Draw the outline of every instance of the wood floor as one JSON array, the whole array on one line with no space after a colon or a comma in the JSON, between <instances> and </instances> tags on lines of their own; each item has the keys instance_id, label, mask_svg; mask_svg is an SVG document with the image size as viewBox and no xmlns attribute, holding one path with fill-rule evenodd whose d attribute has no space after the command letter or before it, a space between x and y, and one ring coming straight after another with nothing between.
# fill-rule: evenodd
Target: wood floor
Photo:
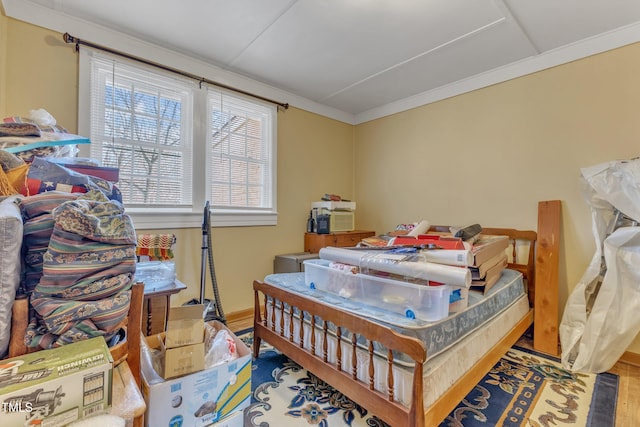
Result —
<instances>
[{"instance_id":1,"label":"wood floor","mask_svg":"<svg viewBox=\"0 0 640 427\"><path fill-rule=\"evenodd\" d=\"M618 362L609 372L619 376L619 383L616 416L616 427L640 426L640 366L622 362ZM249 328L253 326L252 318L243 317L239 317L228 321L229 328L233 331L240 331ZM531 344L524 337L518 344L526 346Z\"/></svg>"},{"instance_id":2,"label":"wood floor","mask_svg":"<svg viewBox=\"0 0 640 427\"><path fill-rule=\"evenodd\" d=\"M625 363L618 362L610 371L620 377L618 394L616 416L616 427L640 426L640 367Z\"/></svg>"},{"instance_id":3,"label":"wood floor","mask_svg":"<svg viewBox=\"0 0 640 427\"><path fill-rule=\"evenodd\" d=\"M622 362L618 362L609 372L619 376L619 380L618 395L616 409L616 427L640 426L640 366ZM522 337L517 344L522 347L528 348L532 347L530 338Z\"/></svg>"}]
</instances>

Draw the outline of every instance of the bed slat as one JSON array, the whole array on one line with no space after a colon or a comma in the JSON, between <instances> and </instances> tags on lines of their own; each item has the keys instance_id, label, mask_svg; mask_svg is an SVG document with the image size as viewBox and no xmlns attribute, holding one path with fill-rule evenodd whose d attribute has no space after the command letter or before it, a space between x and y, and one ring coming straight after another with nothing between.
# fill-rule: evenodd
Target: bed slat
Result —
<instances>
[{"instance_id":1,"label":"bed slat","mask_svg":"<svg viewBox=\"0 0 640 427\"><path fill-rule=\"evenodd\" d=\"M300 317L299 340L299 344L300 348L303 348L304 346L304 337L305 339L304 332L303 321L305 312L302 312L302 313Z\"/></svg>"},{"instance_id":2,"label":"bed slat","mask_svg":"<svg viewBox=\"0 0 640 427\"><path fill-rule=\"evenodd\" d=\"M261 306L263 297L265 306L270 305L274 308L270 311L271 327L263 323L261 310L255 310L253 356L259 356L260 342L264 339L296 362L328 383L365 408L384 408L382 418L391 425L424 427L424 406L421 393L422 385L423 365L426 359L426 351L423 344L420 340L402 335L371 320L360 317L348 312L290 293L261 281L254 281L254 296L257 306ZM386 394L375 390L375 379L374 356L374 341L389 349L387 364L391 369L393 362L393 351L404 353L415 361L411 398L413 402L409 408L395 401L393 368L387 374ZM315 330L316 318L321 320L322 349L320 358L316 355L314 333L310 335L311 351L283 336L285 325L284 318L291 319L290 314L294 309L296 313L308 313L312 331ZM364 337L368 344L368 372L366 384L358 379L358 367L356 351L358 336ZM346 343L344 339L344 330L351 332L352 364L351 372L343 372L342 367L342 345ZM340 326L337 330L336 364L329 364L328 321ZM279 314L279 332L273 326L278 321L274 316L276 310ZM300 329L305 326L300 322Z\"/></svg>"},{"instance_id":3,"label":"bed slat","mask_svg":"<svg viewBox=\"0 0 640 427\"><path fill-rule=\"evenodd\" d=\"M336 342L337 340L336 349L336 355L337 369L342 372L342 329L339 325L336 330L337 337Z\"/></svg>"},{"instance_id":4,"label":"bed slat","mask_svg":"<svg viewBox=\"0 0 640 427\"><path fill-rule=\"evenodd\" d=\"M356 334L352 334L352 341L351 339L352 345L351 349L352 355L352 378L357 381L357 372L358 374L357 365L357 352L356 354L357 346L357 336Z\"/></svg>"},{"instance_id":5,"label":"bed slat","mask_svg":"<svg viewBox=\"0 0 640 427\"><path fill-rule=\"evenodd\" d=\"M311 326L310 330L312 331L311 334L311 354L315 354L316 352L316 336L314 332L315 330L315 317L311 312Z\"/></svg>"},{"instance_id":6,"label":"bed slat","mask_svg":"<svg viewBox=\"0 0 640 427\"><path fill-rule=\"evenodd\" d=\"M388 387L389 401L393 402L394 400L394 384L395 384L393 372L393 353L390 349L387 354L388 372L388 379L387 377Z\"/></svg>"}]
</instances>

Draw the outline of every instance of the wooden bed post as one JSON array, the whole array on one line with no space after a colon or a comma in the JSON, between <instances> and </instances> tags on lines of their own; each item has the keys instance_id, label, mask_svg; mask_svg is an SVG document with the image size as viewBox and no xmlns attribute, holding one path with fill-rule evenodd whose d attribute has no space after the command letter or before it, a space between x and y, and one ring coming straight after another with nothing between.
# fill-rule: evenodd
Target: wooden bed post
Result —
<instances>
[{"instance_id":1,"label":"wooden bed post","mask_svg":"<svg viewBox=\"0 0 640 427\"><path fill-rule=\"evenodd\" d=\"M534 349L548 354L558 356L559 315L558 310L558 265L560 245L561 205L561 200L539 201L538 208L537 248L536 254L535 273L536 288L534 306L534 330L533 343Z\"/></svg>"}]
</instances>

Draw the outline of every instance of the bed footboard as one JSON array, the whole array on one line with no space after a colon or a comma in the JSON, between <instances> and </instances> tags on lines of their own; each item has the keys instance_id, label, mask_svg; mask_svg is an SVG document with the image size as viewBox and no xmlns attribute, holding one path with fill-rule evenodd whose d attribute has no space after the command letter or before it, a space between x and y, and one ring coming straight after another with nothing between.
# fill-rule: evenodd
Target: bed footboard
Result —
<instances>
[{"instance_id":1,"label":"bed footboard","mask_svg":"<svg viewBox=\"0 0 640 427\"><path fill-rule=\"evenodd\" d=\"M423 386L423 365L426 359L426 350L420 340L402 335L383 325L327 305L285 291L261 281L253 281L255 303L253 356L258 358L262 338L286 355L365 408L376 408L376 415L389 424L395 426L424 427ZM415 362L410 405L406 406L396 400L394 394L393 351L406 354ZM386 360L387 365L386 394L374 389L374 343L378 343L388 349ZM359 338L368 343L368 371L365 376L369 381L360 381L356 356L356 346ZM315 334L310 335L311 348L306 350L303 324L305 316L311 321L311 331L318 327L322 332L318 341ZM327 321L336 325L337 344L333 350L335 354L329 354ZM343 352L353 357L349 373L343 365ZM345 351L344 346L352 347L349 352ZM272 308L270 314L267 309L269 303ZM294 312L300 313L295 317Z\"/></svg>"}]
</instances>

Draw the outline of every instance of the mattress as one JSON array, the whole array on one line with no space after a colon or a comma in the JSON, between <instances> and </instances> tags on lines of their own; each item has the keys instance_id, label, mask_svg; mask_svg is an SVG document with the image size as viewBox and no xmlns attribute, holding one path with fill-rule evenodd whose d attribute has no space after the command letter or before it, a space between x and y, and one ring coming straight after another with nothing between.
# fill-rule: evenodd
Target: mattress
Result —
<instances>
[{"instance_id":1,"label":"mattress","mask_svg":"<svg viewBox=\"0 0 640 427\"><path fill-rule=\"evenodd\" d=\"M497 283L485 294L475 291L469 291L469 300L467 308L438 321L429 321L408 318L400 314L338 296L338 295L311 288L305 285L304 273L282 273L265 276L265 282L293 293L300 294L374 320L404 335L417 338L425 343L428 360L441 354L494 318L517 301L526 297L522 274L513 270L506 269ZM404 354L393 354L396 362L402 364L413 365L412 361ZM376 353L386 354L386 349L375 347Z\"/></svg>"},{"instance_id":2,"label":"mattress","mask_svg":"<svg viewBox=\"0 0 640 427\"><path fill-rule=\"evenodd\" d=\"M425 408L429 407L441 396L464 374L473 369L476 363L495 345L529 312L528 296L522 295L509 306L496 315L473 333L461 338L445 352L429 358L423 367L423 400ZM394 379L394 395L397 402L407 406L411 404L412 386L414 369L413 364L404 363L394 360L392 368ZM373 358L374 388L383 393L387 392L388 363L383 354ZM268 300L266 321L269 328L273 325L275 332L280 333L281 329L286 335L290 330L290 317L285 309L285 318L281 320L281 308L276 309L272 316L273 305ZM367 348L356 347L357 375L360 382L369 383L369 368L370 358ZM343 372L353 372L352 348L343 334L341 358ZM337 336L329 333L327 337L327 349L328 363L336 365L336 356ZM302 322L304 340L303 347L308 350L311 348L311 326L309 322ZM300 322L294 319L292 331L293 343L300 344ZM316 343L323 342L323 332L317 324L314 333ZM324 351L321 345L315 344L315 356L323 357Z\"/></svg>"}]
</instances>

